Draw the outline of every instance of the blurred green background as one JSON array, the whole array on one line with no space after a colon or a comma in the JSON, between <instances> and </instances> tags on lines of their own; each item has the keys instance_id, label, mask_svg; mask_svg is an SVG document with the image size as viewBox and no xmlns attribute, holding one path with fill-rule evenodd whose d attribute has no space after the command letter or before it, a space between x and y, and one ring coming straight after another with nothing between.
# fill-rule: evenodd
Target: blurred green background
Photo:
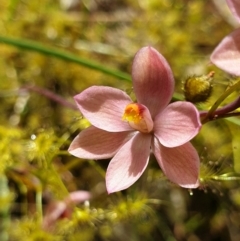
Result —
<instances>
[{"instance_id":1,"label":"blurred green background","mask_svg":"<svg viewBox=\"0 0 240 241\"><path fill-rule=\"evenodd\" d=\"M74 137L89 124L74 107L73 96L91 85L104 85L117 87L128 92L131 91L131 66L134 55L142 46L151 45L164 55L172 68L176 82L176 97L183 100L182 83L187 77L194 75L204 75L214 70L215 74L213 94L209 100L196 106L200 109L208 109L231 82L232 77L219 70L210 64L209 55L224 36L231 32L235 27L224 1L194 0L45 0L38 1L22 0L1 0L0 7L0 154L0 241L79 240L88 241L136 241L141 240L152 241L167 241L180 240L197 241L240 240L240 191L239 187L240 159L240 132L238 119L214 121L205 125L193 142L201 158L201 187L197 190L187 190L172 184L165 178L153 156L144 175L131 187L125 191L109 195L105 191L105 170L110 160L95 161L78 159L68 154L67 149ZM48 204L57 200L63 200L69 193L76 190L89 190L93 196L91 200L75 207L71 219L61 219L52 230L43 230L41 222ZM57 98L70 106L65 106L55 99ZM239 94L235 93L225 104Z\"/></svg>"}]
</instances>

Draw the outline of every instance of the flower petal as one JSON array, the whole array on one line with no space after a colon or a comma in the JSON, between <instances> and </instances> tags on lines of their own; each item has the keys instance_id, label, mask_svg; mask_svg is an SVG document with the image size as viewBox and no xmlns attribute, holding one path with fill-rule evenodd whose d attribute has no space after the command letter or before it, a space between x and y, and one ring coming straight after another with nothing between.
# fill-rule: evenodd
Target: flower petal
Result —
<instances>
[{"instance_id":1,"label":"flower petal","mask_svg":"<svg viewBox=\"0 0 240 241\"><path fill-rule=\"evenodd\" d=\"M195 106L189 102L178 101L171 104L167 106L163 112L156 116L154 124L154 132L155 136L159 139L160 143L166 147L174 147L179 146L187 142L197 135L201 127L201 121L200 123L199 113Z\"/></svg>"},{"instance_id":2,"label":"flower petal","mask_svg":"<svg viewBox=\"0 0 240 241\"><path fill-rule=\"evenodd\" d=\"M107 189L108 193L111 193L122 190L127 188L137 181L144 171L147 166L149 158L150 153L151 135L141 134L143 133L139 133L124 145L117 153L114 157L109 164L107 171L106 177L106 181Z\"/></svg>"},{"instance_id":3,"label":"flower petal","mask_svg":"<svg viewBox=\"0 0 240 241\"><path fill-rule=\"evenodd\" d=\"M64 200L68 205L71 204L77 204L85 201L90 199L91 197L91 193L87 191L76 191L69 193L69 196Z\"/></svg>"},{"instance_id":4,"label":"flower petal","mask_svg":"<svg viewBox=\"0 0 240 241\"><path fill-rule=\"evenodd\" d=\"M237 19L240 23L240 1L238 0L227 0L228 5L233 14Z\"/></svg>"},{"instance_id":5,"label":"flower petal","mask_svg":"<svg viewBox=\"0 0 240 241\"><path fill-rule=\"evenodd\" d=\"M199 185L199 170L200 162L198 154L195 149L190 142L178 147L172 148L163 147L155 137L152 146L153 152L162 170L168 178L171 181L185 188L197 188Z\"/></svg>"},{"instance_id":6,"label":"flower petal","mask_svg":"<svg viewBox=\"0 0 240 241\"><path fill-rule=\"evenodd\" d=\"M71 154L75 156L80 158L93 159L100 159L109 158L113 156L121 147L125 143L131 138L134 132L107 132L97 128L91 125L90 127L80 132L80 133L72 142L68 150Z\"/></svg>"},{"instance_id":7,"label":"flower petal","mask_svg":"<svg viewBox=\"0 0 240 241\"><path fill-rule=\"evenodd\" d=\"M53 227L56 223L59 218L60 220L61 215L63 215L65 211L66 213L67 208L67 204L63 201L59 201L59 202L50 203L47 208L46 212L43 219L43 225L42 223L43 229L48 230Z\"/></svg>"},{"instance_id":8,"label":"flower petal","mask_svg":"<svg viewBox=\"0 0 240 241\"><path fill-rule=\"evenodd\" d=\"M174 89L174 80L172 72L170 67L166 60L158 51L151 47L145 47L138 51L134 59L132 69L133 86L138 102L148 107L153 118L163 109L165 108L170 101L172 97Z\"/></svg>"},{"instance_id":9,"label":"flower petal","mask_svg":"<svg viewBox=\"0 0 240 241\"><path fill-rule=\"evenodd\" d=\"M92 86L74 97L78 107L83 115L89 120L92 125L101 129L111 132L117 132L121 131L132 130L132 128L127 123L122 120L122 118L125 108L128 104L132 102L129 96L124 92L118 89L110 87L100 86Z\"/></svg>"},{"instance_id":10,"label":"flower petal","mask_svg":"<svg viewBox=\"0 0 240 241\"><path fill-rule=\"evenodd\" d=\"M240 27L233 32L229 35L225 37L215 49L211 55L210 58L212 63L214 64L221 69L231 74L238 76L240 76Z\"/></svg>"}]
</instances>

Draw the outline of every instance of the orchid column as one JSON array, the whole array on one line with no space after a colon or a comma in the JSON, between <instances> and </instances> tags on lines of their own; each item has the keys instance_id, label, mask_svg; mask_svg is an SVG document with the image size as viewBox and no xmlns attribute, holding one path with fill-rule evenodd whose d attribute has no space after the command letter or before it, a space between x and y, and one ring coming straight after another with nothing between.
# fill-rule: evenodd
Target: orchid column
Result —
<instances>
[{"instance_id":1,"label":"orchid column","mask_svg":"<svg viewBox=\"0 0 240 241\"><path fill-rule=\"evenodd\" d=\"M201 124L198 111L194 105L189 102L180 101L169 104L171 100L174 90L174 80L172 72L165 58L152 47L144 47L138 51L134 59L132 69L133 88L138 102L133 102L129 96L124 92L118 89L104 86L94 86L87 89L74 97L77 105L80 111L90 122L93 125L84 130L74 139L69 148L69 152L76 157L88 159L103 159L113 157L109 164L106 175L106 184L108 193L119 191L127 188L137 181L146 168L149 161L150 152L153 152L162 170L171 181L185 188L195 188L199 186L199 157L195 149L189 141L198 134Z\"/></svg>"}]
</instances>

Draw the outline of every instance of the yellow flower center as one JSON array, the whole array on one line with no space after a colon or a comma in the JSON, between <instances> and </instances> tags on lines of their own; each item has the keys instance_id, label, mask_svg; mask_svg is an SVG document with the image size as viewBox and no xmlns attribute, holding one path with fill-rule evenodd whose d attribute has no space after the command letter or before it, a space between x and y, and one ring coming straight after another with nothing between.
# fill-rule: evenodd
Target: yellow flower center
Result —
<instances>
[{"instance_id":1,"label":"yellow flower center","mask_svg":"<svg viewBox=\"0 0 240 241\"><path fill-rule=\"evenodd\" d=\"M128 123L132 128L137 130L143 133L148 133L152 131L153 127L153 122L151 118L151 116L148 109L144 106L140 104L136 103L131 103L126 106L122 119L123 120L128 122Z\"/></svg>"},{"instance_id":2,"label":"yellow flower center","mask_svg":"<svg viewBox=\"0 0 240 241\"><path fill-rule=\"evenodd\" d=\"M125 109L122 119L129 122L133 122L133 123L137 124L144 118L141 115L141 110L139 109L141 109L139 105L134 103L130 104L128 104Z\"/></svg>"}]
</instances>

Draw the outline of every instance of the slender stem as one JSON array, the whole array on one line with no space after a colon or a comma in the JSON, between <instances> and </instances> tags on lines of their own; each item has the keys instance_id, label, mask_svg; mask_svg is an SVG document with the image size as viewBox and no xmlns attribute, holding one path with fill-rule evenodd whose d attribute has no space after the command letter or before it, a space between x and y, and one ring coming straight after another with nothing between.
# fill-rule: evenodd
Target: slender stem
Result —
<instances>
[{"instance_id":1,"label":"slender stem","mask_svg":"<svg viewBox=\"0 0 240 241\"><path fill-rule=\"evenodd\" d=\"M76 63L89 68L96 70L115 77L122 79L122 80L131 81L131 77L127 74L123 72L116 70L111 69L98 63L91 60L91 61L88 60L75 55L69 52L46 46L35 41L17 38L8 37L4 36L0 36L0 43L2 43L31 51L39 52L39 53L62 59L67 61Z\"/></svg>"},{"instance_id":2,"label":"slender stem","mask_svg":"<svg viewBox=\"0 0 240 241\"><path fill-rule=\"evenodd\" d=\"M8 241L9 239L8 230L10 226L10 211L9 213L10 207L10 194L8 186L8 181L6 176L1 174L0 177L0 199L1 203L0 212L0 240L3 241Z\"/></svg>"},{"instance_id":3,"label":"slender stem","mask_svg":"<svg viewBox=\"0 0 240 241\"><path fill-rule=\"evenodd\" d=\"M39 222L42 223L43 216L42 207L42 188L40 187L41 188L37 188L36 195L36 208L39 219Z\"/></svg>"},{"instance_id":4,"label":"slender stem","mask_svg":"<svg viewBox=\"0 0 240 241\"><path fill-rule=\"evenodd\" d=\"M230 113L226 113L221 115L216 115L212 118L207 121L213 121L214 120L226 118L240 116L240 112L234 112Z\"/></svg>"},{"instance_id":5,"label":"slender stem","mask_svg":"<svg viewBox=\"0 0 240 241\"><path fill-rule=\"evenodd\" d=\"M105 177L106 174L104 170L98 165L96 161L92 160L89 161L89 162L91 166L93 166L98 173L103 177Z\"/></svg>"},{"instance_id":6,"label":"slender stem","mask_svg":"<svg viewBox=\"0 0 240 241\"><path fill-rule=\"evenodd\" d=\"M55 198L61 200L65 198L69 193L65 185L58 172L52 164L48 167L49 173L50 174L53 182L49 184L51 184L51 190L55 196Z\"/></svg>"},{"instance_id":7,"label":"slender stem","mask_svg":"<svg viewBox=\"0 0 240 241\"><path fill-rule=\"evenodd\" d=\"M66 107L70 108L74 110L78 110L77 106L74 104L65 100L64 98L52 92L47 89L41 88L37 86L25 86L20 89L21 90L30 90L40 94L48 98L53 100L53 101L57 102Z\"/></svg>"},{"instance_id":8,"label":"slender stem","mask_svg":"<svg viewBox=\"0 0 240 241\"><path fill-rule=\"evenodd\" d=\"M208 117L208 120L206 120L206 117L208 113L208 111L200 111L200 117L205 119L203 120L207 121L213 119L225 118L226 116L227 115L232 114L234 113L229 113L235 110L240 107L240 98L239 96L236 100L225 106L218 109L214 112L214 116ZM231 115L233 116L235 115Z\"/></svg>"},{"instance_id":9,"label":"slender stem","mask_svg":"<svg viewBox=\"0 0 240 241\"><path fill-rule=\"evenodd\" d=\"M240 87L240 81L238 81L238 82L230 87L221 95L208 112L202 111L204 112L200 112L200 116L202 117L202 123L205 123L212 119L214 119L214 116L218 115L222 115L234 110L239 107L240 101L238 97L235 101L224 107L220 108L217 111L218 106L231 94L239 87Z\"/></svg>"}]
</instances>

